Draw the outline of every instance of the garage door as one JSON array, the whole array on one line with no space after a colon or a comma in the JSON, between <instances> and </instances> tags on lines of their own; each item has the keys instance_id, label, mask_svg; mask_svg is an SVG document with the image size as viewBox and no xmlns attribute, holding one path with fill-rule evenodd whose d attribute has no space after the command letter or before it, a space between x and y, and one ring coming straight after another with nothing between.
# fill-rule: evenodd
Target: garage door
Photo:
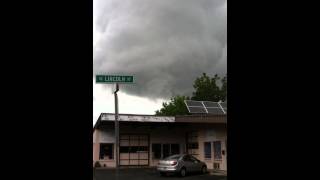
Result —
<instances>
[{"instance_id":1,"label":"garage door","mask_svg":"<svg viewBox=\"0 0 320 180\"><path fill-rule=\"evenodd\" d=\"M148 166L149 164L149 135L147 134L121 134L120 137L120 150L119 148L120 156L120 165L123 166Z\"/></svg>"}]
</instances>

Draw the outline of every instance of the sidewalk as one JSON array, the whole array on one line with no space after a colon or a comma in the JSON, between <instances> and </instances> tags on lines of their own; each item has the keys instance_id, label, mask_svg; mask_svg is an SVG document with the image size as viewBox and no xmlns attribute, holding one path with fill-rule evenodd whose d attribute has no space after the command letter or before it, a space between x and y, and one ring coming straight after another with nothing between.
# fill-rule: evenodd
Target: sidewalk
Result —
<instances>
[{"instance_id":1,"label":"sidewalk","mask_svg":"<svg viewBox=\"0 0 320 180\"><path fill-rule=\"evenodd\" d=\"M208 172L212 175L223 176L227 176L227 171L219 170L208 170Z\"/></svg>"}]
</instances>

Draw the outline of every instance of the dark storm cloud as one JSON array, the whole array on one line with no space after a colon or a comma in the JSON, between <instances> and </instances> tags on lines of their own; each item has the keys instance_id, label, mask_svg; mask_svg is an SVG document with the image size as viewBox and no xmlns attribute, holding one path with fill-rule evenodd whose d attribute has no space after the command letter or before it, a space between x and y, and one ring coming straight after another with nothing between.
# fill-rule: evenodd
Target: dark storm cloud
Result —
<instances>
[{"instance_id":1,"label":"dark storm cloud","mask_svg":"<svg viewBox=\"0 0 320 180\"><path fill-rule=\"evenodd\" d=\"M192 84L195 78L199 76L204 72L210 75L216 74L225 75L227 70L226 64L227 58L227 13L225 0L160 0L156 1L144 0L130 0L114 1L96 0L95 14L96 18L96 29L101 34L100 38L94 47L94 54L93 65L94 75L97 73L116 74L131 74L135 76L136 80L136 84L132 85L126 85L123 90L130 94L152 98L167 98L174 94L190 95L193 90Z\"/></svg>"}]
</instances>

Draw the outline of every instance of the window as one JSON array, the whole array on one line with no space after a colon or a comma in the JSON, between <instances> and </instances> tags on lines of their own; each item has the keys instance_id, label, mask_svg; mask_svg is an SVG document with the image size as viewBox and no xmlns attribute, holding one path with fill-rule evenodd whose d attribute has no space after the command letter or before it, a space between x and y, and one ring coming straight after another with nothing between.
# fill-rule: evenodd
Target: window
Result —
<instances>
[{"instance_id":1,"label":"window","mask_svg":"<svg viewBox=\"0 0 320 180\"><path fill-rule=\"evenodd\" d=\"M198 155L199 154L198 150L199 146L197 142L193 142L195 143L189 143L187 144L188 154L193 155Z\"/></svg>"},{"instance_id":2,"label":"window","mask_svg":"<svg viewBox=\"0 0 320 180\"><path fill-rule=\"evenodd\" d=\"M188 143L188 149L198 149L198 143L197 142L195 143Z\"/></svg>"},{"instance_id":3,"label":"window","mask_svg":"<svg viewBox=\"0 0 320 180\"><path fill-rule=\"evenodd\" d=\"M148 147L146 146L120 146L119 152L122 153L133 153L144 152L148 151Z\"/></svg>"},{"instance_id":4,"label":"window","mask_svg":"<svg viewBox=\"0 0 320 180\"><path fill-rule=\"evenodd\" d=\"M214 152L214 159L217 160L221 160L222 159L221 148L221 141L215 141L213 142Z\"/></svg>"},{"instance_id":5,"label":"window","mask_svg":"<svg viewBox=\"0 0 320 180\"><path fill-rule=\"evenodd\" d=\"M170 156L170 144L163 144L163 158L165 158L169 156Z\"/></svg>"},{"instance_id":6,"label":"window","mask_svg":"<svg viewBox=\"0 0 320 180\"><path fill-rule=\"evenodd\" d=\"M198 132L196 131L191 131L186 134L187 138L187 153L191 155L199 155L198 148L199 148L198 141Z\"/></svg>"},{"instance_id":7,"label":"window","mask_svg":"<svg viewBox=\"0 0 320 180\"><path fill-rule=\"evenodd\" d=\"M188 132L187 135L188 142L197 142L198 140L198 132L196 131L191 131L193 132Z\"/></svg>"},{"instance_id":8,"label":"window","mask_svg":"<svg viewBox=\"0 0 320 180\"><path fill-rule=\"evenodd\" d=\"M180 154L180 149L179 144L171 144L171 155L178 154Z\"/></svg>"},{"instance_id":9,"label":"window","mask_svg":"<svg viewBox=\"0 0 320 180\"><path fill-rule=\"evenodd\" d=\"M130 153L137 153L139 150L139 146L132 146L128 149L130 149Z\"/></svg>"},{"instance_id":10,"label":"window","mask_svg":"<svg viewBox=\"0 0 320 180\"><path fill-rule=\"evenodd\" d=\"M156 159L160 159L161 157L161 144L152 144L152 148L153 158Z\"/></svg>"},{"instance_id":11,"label":"window","mask_svg":"<svg viewBox=\"0 0 320 180\"><path fill-rule=\"evenodd\" d=\"M204 157L207 159L211 159L211 143L209 142L204 142Z\"/></svg>"},{"instance_id":12,"label":"window","mask_svg":"<svg viewBox=\"0 0 320 180\"><path fill-rule=\"evenodd\" d=\"M178 144L152 144L152 147L153 159L158 159L165 158L172 155L179 154L180 154L180 145Z\"/></svg>"},{"instance_id":13,"label":"window","mask_svg":"<svg viewBox=\"0 0 320 180\"><path fill-rule=\"evenodd\" d=\"M129 150L129 146L120 146L119 151L121 153L129 153L130 151Z\"/></svg>"},{"instance_id":14,"label":"window","mask_svg":"<svg viewBox=\"0 0 320 180\"><path fill-rule=\"evenodd\" d=\"M139 146L139 147L138 151L141 152L148 152L148 146Z\"/></svg>"},{"instance_id":15,"label":"window","mask_svg":"<svg viewBox=\"0 0 320 180\"><path fill-rule=\"evenodd\" d=\"M101 160L108 159L113 159L113 144L111 144L101 143L100 146L100 155L99 159Z\"/></svg>"}]
</instances>

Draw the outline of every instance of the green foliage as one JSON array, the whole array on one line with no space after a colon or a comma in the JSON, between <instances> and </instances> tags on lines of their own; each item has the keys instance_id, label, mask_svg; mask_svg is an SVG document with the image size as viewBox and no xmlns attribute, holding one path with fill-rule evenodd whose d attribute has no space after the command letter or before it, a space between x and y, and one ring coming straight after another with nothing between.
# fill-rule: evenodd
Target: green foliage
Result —
<instances>
[{"instance_id":1,"label":"green foliage","mask_svg":"<svg viewBox=\"0 0 320 180\"><path fill-rule=\"evenodd\" d=\"M162 104L163 106L161 109L156 111L156 115L163 115L168 116L183 115L188 114L188 110L184 103L184 100L189 100L190 98L186 96L176 96L172 98L171 98L169 103L165 102Z\"/></svg>"},{"instance_id":2,"label":"green foliage","mask_svg":"<svg viewBox=\"0 0 320 180\"><path fill-rule=\"evenodd\" d=\"M195 91L196 92L193 92L192 100L203 101L215 101L213 102L223 101L226 99L227 87L227 79L226 75L225 77L221 79L217 74L212 78L211 78L204 73L203 74L203 75L195 80L193 87L194 87ZM218 86L219 80L222 85L220 87L219 84Z\"/></svg>"},{"instance_id":3,"label":"green foliage","mask_svg":"<svg viewBox=\"0 0 320 180\"><path fill-rule=\"evenodd\" d=\"M227 99L227 76L226 76L220 81L222 82L221 93L220 91L221 95L221 99L222 101L226 101Z\"/></svg>"},{"instance_id":4,"label":"green foliage","mask_svg":"<svg viewBox=\"0 0 320 180\"><path fill-rule=\"evenodd\" d=\"M101 167L101 166L100 162L96 161L94 165L94 167Z\"/></svg>"}]
</instances>

